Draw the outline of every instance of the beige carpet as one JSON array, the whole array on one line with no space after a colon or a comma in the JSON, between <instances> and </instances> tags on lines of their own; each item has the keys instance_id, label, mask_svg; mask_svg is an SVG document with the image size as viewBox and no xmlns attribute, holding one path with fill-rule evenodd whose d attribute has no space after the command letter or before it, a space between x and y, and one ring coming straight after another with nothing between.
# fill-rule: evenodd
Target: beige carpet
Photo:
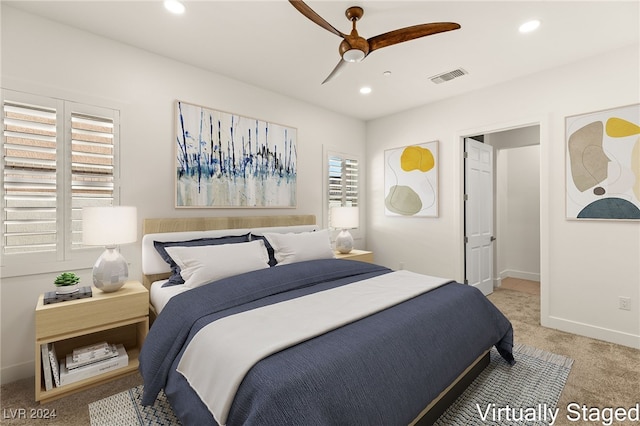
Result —
<instances>
[{"instance_id":1,"label":"beige carpet","mask_svg":"<svg viewBox=\"0 0 640 426\"><path fill-rule=\"evenodd\" d=\"M586 423L572 422L567 419L567 404L576 403L590 407L629 407L640 402L640 350L575 335L539 326L540 310L539 295L500 288L488 297L512 322L516 341L527 345L572 358L574 362L566 384L558 404L560 411L555 425L582 425ZM588 422L592 425L601 425L601 422ZM615 424L637 424L639 423L613 423Z\"/></svg>"},{"instance_id":2,"label":"beige carpet","mask_svg":"<svg viewBox=\"0 0 640 426\"><path fill-rule=\"evenodd\" d=\"M566 418L567 413L566 408L569 403L574 402L588 406L607 407L628 407L637 403L640 399L640 351L621 346L544 328L539 325L539 296L523 292L501 288L488 297L513 323L516 341L520 343L572 358L574 362L566 385L561 395L559 404L560 412L556 425L575 425L581 423L571 422ZM0 390L0 414L0 423L10 425L48 424L53 425L85 426L89 424L88 403L121 392L142 383L139 375L135 374L125 378L100 386L78 394L40 405L34 402L34 378L22 380L2 386ZM55 410L57 417L53 420L11 419L10 413L21 408L26 409L27 416L32 408L44 408ZM587 424L600 425L601 421Z\"/></svg>"}]
</instances>

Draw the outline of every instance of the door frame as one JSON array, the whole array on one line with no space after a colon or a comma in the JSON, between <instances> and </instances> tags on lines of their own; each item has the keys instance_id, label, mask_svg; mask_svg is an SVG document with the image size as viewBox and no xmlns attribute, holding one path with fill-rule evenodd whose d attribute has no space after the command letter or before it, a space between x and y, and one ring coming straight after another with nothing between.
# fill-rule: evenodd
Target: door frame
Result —
<instances>
[{"instance_id":1,"label":"door frame","mask_svg":"<svg viewBox=\"0 0 640 426\"><path fill-rule=\"evenodd\" d=\"M489 124L459 131L456 133L455 156L458 160L456 166L459 172L455 174L457 193L455 209L458 213L458 217L455 236L457 248L459 255L457 269L457 278L459 282L463 282L465 275L464 209L464 139L476 135L493 133L531 126L539 126L540 130L540 260L540 266L541 314L540 319L543 326L548 325L549 311L549 269L550 261L549 257L550 249L549 240L550 224L549 193L550 193L549 146L550 120L549 116L525 118L508 122Z\"/></svg>"}]
</instances>

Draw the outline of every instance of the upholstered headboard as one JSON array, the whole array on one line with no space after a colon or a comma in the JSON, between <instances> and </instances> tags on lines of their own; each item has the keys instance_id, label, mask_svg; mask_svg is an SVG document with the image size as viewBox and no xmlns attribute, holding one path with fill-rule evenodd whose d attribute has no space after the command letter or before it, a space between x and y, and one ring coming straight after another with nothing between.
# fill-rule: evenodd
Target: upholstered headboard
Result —
<instances>
[{"instance_id":1,"label":"upholstered headboard","mask_svg":"<svg viewBox=\"0 0 640 426\"><path fill-rule=\"evenodd\" d=\"M220 217L170 218L158 218L144 219L143 224L142 259L143 283L148 289L153 282L162 279L168 278L170 274L168 267L154 248L153 241L178 241L206 237L216 237L236 233L240 234L258 230L262 228L278 228L316 225L316 215L279 215L277 216L242 216Z\"/></svg>"}]
</instances>

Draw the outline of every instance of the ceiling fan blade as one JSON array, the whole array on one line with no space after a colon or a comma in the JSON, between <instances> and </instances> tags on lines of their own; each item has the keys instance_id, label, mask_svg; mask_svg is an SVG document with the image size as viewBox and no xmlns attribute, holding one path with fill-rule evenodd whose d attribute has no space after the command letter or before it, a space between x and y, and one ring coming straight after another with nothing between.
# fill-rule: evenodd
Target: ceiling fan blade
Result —
<instances>
[{"instance_id":1,"label":"ceiling fan blade","mask_svg":"<svg viewBox=\"0 0 640 426\"><path fill-rule=\"evenodd\" d=\"M347 35L341 32L335 28L314 11L307 5L303 1L299 0L288 0L296 9L313 22L332 33L340 37L345 38Z\"/></svg>"},{"instance_id":2,"label":"ceiling fan blade","mask_svg":"<svg viewBox=\"0 0 640 426\"><path fill-rule=\"evenodd\" d=\"M322 83L323 84L327 83L339 74L347 63L347 62L342 59L341 58L339 62L329 75Z\"/></svg>"},{"instance_id":3,"label":"ceiling fan blade","mask_svg":"<svg viewBox=\"0 0 640 426\"><path fill-rule=\"evenodd\" d=\"M448 31L459 29L460 25L456 23L448 22L440 22L436 23L421 24L392 31L376 36L372 37L367 40L369 44L369 53L375 50L385 47L426 36Z\"/></svg>"}]
</instances>

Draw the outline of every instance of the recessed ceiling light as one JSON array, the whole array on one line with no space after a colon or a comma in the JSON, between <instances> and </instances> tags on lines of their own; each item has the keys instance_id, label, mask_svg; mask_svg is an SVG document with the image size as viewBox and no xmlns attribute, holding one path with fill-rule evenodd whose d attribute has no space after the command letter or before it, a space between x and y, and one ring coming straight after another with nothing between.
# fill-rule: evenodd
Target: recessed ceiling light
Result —
<instances>
[{"instance_id":1,"label":"recessed ceiling light","mask_svg":"<svg viewBox=\"0 0 640 426\"><path fill-rule=\"evenodd\" d=\"M541 22L538 20L532 20L522 24L519 28L520 33L526 33L531 32L535 30L540 26Z\"/></svg>"},{"instance_id":2,"label":"recessed ceiling light","mask_svg":"<svg viewBox=\"0 0 640 426\"><path fill-rule=\"evenodd\" d=\"M384 71L383 73L383 77L384 76L386 77L391 76L392 72L390 71Z\"/></svg>"},{"instance_id":3,"label":"recessed ceiling light","mask_svg":"<svg viewBox=\"0 0 640 426\"><path fill-rule=\"evenodd\" d=\"M371 87L365 86L361 88L360 89L360 93L363 94L368 94L372 92L372 91Z\"/></svg>"},{"instance_id":4,"label":"recessed ceiling light","mask_svg":"<svg viewBox=\"0 0 640 426\"><path fill-rule=\"evenodd\" d=\"M164 7L169 11L172 13L177 14L181 14L185 12L185 7L180 1L176 0L165 0L164 3Z\"/></svg>"}]
</instances>

